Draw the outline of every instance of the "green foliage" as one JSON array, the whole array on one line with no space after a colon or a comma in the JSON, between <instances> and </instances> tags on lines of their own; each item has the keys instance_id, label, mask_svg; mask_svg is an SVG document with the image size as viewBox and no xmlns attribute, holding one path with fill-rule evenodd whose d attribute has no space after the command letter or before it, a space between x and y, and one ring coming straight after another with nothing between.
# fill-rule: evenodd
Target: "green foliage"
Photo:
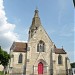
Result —
<instances>
[{"instance_id":1,"label":"green foliage","mask_svg":"<svg viewBox=\"0 0 75 75\"><path fill-rule=\"evenodd\" d=\"M71 67L74 68L75 68L75 62L73 63L71 63Z\"/></svg>"},{"instance_id":2,"label":"green foliage","mask_svg":"<svg viewBox=\"0 0 75 75\"><path fill-rule=\"evenodd\" d=\"M74 6L75 8L75 0L73 0Z\"/></svg>"},{"instance_id":3,"label":"green foliage","mask_svg":"<svg viewBox=\"0 0 75 75\"><path fill-rule=\"evenodd\" d=\"M0 64L2 64L5 68L7 66L10 58L10 56L7 52L2 49L1 48L0 46Z\"/></svg>"}]
</instances>

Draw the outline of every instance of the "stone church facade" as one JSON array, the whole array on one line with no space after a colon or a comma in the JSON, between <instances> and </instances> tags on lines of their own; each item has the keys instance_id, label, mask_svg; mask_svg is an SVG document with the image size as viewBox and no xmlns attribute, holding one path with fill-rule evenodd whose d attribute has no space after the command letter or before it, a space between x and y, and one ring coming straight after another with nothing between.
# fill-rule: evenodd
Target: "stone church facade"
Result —
<instances>
[{"instance_id":1,"label":"stone church facade","mask_svg":"<svg viewBox=\"0 0 75 75\"><path fill-rule=\"evenodd\" d=\"M71 68L69 59L67 55L67 51L66 53L65 50L62 48L57 48L48 35L42 25L38 14L38 10L36 8L34 16L32 20L32 23L29 29L29 34L28 41L27 43L19 42L13 42L13 43L10 49L10 55L11 57L9 65L9 71L10 75L24 75L22 74L27 75L71 75Z\"/></svg>"}]
</instances>

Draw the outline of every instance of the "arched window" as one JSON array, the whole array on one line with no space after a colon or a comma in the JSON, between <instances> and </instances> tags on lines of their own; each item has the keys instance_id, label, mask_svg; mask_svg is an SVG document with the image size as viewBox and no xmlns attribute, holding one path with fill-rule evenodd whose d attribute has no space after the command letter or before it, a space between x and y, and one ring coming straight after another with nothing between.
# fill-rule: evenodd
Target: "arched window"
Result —
<instances>
[{"instance_id":1,"label":"arched window","mask_svg":"<svg viewBox=\"0 0 75 75\"><path fill-rule=\"evenodd\" d=\"M58 57L58 64L62 64L62 56L60 54Z\"/></svg>"},{"instance_id":2,"label":"arched window","mask_svg":"<svg viewBox=\"0 0 75 75\"><path fill-rule=\"evenodd\" d=\"M45 43L41 40L40 40L37 46L37 52L44 52L45 48Z\"/></svg>"},{"instance_id":3,"label":"arched window","mask_svg":"<svg viewBox=\"0 0 75 75\"><path fill-rule=\"evenodd\" d=\"M19 56L18 63L22 63L23 55L21 53Z\"/></svg>"}]
</instances>

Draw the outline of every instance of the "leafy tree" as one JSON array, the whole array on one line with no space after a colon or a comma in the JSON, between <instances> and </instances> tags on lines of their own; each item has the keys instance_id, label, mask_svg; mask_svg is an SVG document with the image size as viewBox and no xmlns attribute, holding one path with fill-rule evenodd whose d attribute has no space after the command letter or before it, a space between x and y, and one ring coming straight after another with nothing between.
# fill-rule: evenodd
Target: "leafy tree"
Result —
<instances>
[{"instance_id":1,"label":"leafy tree","mask_svg":"<svg viewBox=\"0 0 75 75\"><path fill-rule=\"evenodd\" d=\"M73 0L74 6L75 8L75 0Z\"/></svg>"},{"instance_id":2,"label":"leafy tree","mask_svg":"<svg viewBox=\"0 0 75 75\"><path fill-rule=\"evenodd\" d=\"M3 53L1 47L0 45L0 64L3 62L1 62L3 57Z\"/></svg>"},{"instance_id":3,"label":"leafy tree","mask_svg":"<svg viewBox=\"0 0 75 75\"><path fill-rule=\"evenodd\" d=\"M5 69L6 67L7 66L9 62L10 56L7 52L2 49L1 48L0 46L0 65L1 63L4 67Z\"/></svg>"},{"instance_id":4,"label":"leafy tree","mask_svg":"<svg viewBox=\"0 0 75 75\"><path fill-rule=\"evenodd\" d=\"M75 62L73 63L71 63L71 67L74 68L75 68Z\"/></svg>"}]
</instances>

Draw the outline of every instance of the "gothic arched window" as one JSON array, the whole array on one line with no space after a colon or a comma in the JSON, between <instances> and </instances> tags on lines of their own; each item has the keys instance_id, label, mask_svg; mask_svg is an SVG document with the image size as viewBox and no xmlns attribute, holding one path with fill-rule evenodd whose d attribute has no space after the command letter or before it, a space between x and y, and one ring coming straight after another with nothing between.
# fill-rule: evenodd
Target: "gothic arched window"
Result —
<instances>
[{"instance_id":1,"label":"gothic arched window","mask_svg":"<svg viewBox=\"0 0 75 75\"><path fill-rule=\"evenodd\" d=\"M22 63L23 55L21 53L19 56L18 63Z\"/></svg>"},{"instance_id":2,"label":"gothic arched window","mask_svg":"<svg viewBox=\"0 0 75 75\"><path fill-rule=\"evenodd\" d=\"M37 46L37 52L44 52L45 48L45 43L41 40L40 40Z\"/></svg>"},{"instance_id":3,"label":"gothic arched window","mask_svg":"<svg viewBox=\"0 0 75 75\"><path fill-rule=\"evenodd\" d=\"M62 64L62 56L60 54L58 57L58 64Z\"/></svg>"}]
</instances>

